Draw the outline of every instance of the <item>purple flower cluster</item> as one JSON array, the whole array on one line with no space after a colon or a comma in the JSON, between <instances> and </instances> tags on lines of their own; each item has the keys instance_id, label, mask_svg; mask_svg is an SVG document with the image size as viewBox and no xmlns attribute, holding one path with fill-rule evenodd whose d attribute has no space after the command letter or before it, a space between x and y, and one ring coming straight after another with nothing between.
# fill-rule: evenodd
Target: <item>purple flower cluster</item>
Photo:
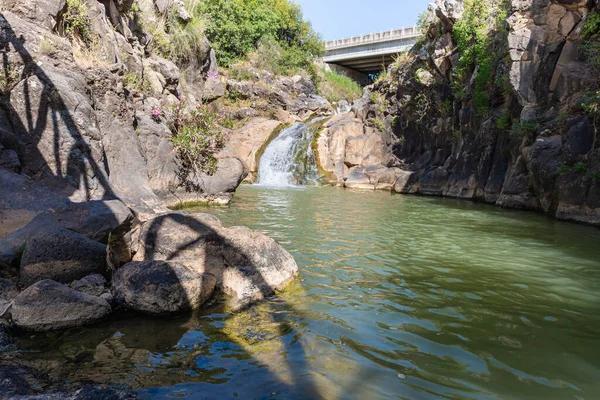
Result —
<instances>
[{"instance_id":1,"label":"purple flower cluster","mask_svg":"<svg viewBox=\"0 0 600 400\"><path fill-rule=\"evenodd\" d=\"M219 73L217 72L219 71L215 71L214 74L209 71L208 73L207 71L207 77L209 80L212 76L214 79L214 80L218 80Z\"/></svg>"}]
</instances>

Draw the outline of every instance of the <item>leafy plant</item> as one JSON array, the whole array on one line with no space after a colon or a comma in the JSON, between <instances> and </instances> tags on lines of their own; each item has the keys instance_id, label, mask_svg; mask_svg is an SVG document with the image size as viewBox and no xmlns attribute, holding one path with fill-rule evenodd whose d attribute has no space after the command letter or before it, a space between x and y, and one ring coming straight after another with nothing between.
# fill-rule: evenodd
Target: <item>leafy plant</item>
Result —
<instances>
[{"instance_id":1,"label":"leafy plant","mask_svg":"<svg viewBox=\"0 0 600 400\"><path fill-rule=\"evenodd\" d=\"M286 52L281 61L282 65L307 65L324 53L324 47L320 37L312 28L309 22L304 21L300 6L288 0L204 0L197 5L199 11L207 20L206 34L214 47L220 64L226 66L246 57L257 48L260 40L265 38L274 39Z\"/></svg>"},{"instance_id":2,"label":"leafy plant","mask_svg":"<svg viewBox=\"0 0 600 400\"><path fill-rule=\"evenodd\" d=\"M11 63L7 63L4 67L4 71L0 71L0 94L4 94L9 92L16 84L19 80L21 75L18 69Z\"/></svg>"},{"instance_id":3,"label":"leafy plant","mask_svg":"<svg viewBox=\"0 0 600 400\"><path fill-rule=\"evenodd\" d=\"M380 118L373 118L372 121L373 125L377 130L381 132L385 131L385 122Z\"/></svg>"},{"instance_id":4,"label":"leafy plant","mask_svg":"<svg viewBox=\"0 0 600 400\"><path fill-rule=\"evenodd\" d=\"M149 81L146 79L144 74L140 75L134 72L130 72L125 75L122 80L124 87L131 91L136 91L142 94L152 94L152 88Z\"/></svg>"},{"instance_id":5,"label":"leafy plant","mask_svg":"<svg viewBox=\"0 0 600 400\"><path fill-rule=\"evenodd\" d=\"M168 121L173 133L171 140L181 165L180 177L189 190L195 187L195 179L202 173L211 175L216 172L218 162L214 155L224 144L224 139L219 122L223 119L216 110L206 105L199 105L191 108L184 99L177 104L172 105L168 114Z\"/></svg>"},{"instance_id":6,"label":"leafy plant","mask_svg":"<svg viewBox=\"0 0 600 400\"><path fill-rule=\"evenodd\" d=\"M585 62L592 72L592 76L597 82L600 78L600 13L596 11L588 15L581 35L582 41L580 47L585 55Z\"/></svg>"},{"instance_id":7,"label":"leafy plant","mask_svg":"<svg viewBox=\"0 0 600 400\"><path fill-rule=\"evenodd\" d=\"M582 173L586 173L588 169L588 168L585 162L583 161L578 161L573 167L573 169L577 172Z\"/></svg>"},{"instance_id":8,"label":"leafy plant","mask_svg":"<svg viewBox=\"0 0 600 400\"><path fill-rule=\"evenodd\" d=\"M496 121L496 127L503 130L508 129L510 128L512 124L512 120L510 112L507 108L502 113L498 118Z\"/></svg>"},{"instance_id":9,"label":"leafy plant","mask_svg":"<svg viewBox=\"0 0 600 400\"><path fill-rule=\"evenodd\" d=\"M456 22L453 28L453 33L457 43L459 57L458 63L453 72L454 88L456 94L464 90L465 85L474 72L473 103L476 113L482 116L488 114L490 103L490 93L495 82L499 81L498 77L494 78L503 56L504 51L498 51L499 47L505 46L507 33L505 20L508 12L509 2L502 0L493 1L485 0L466 0L464 16Z\"/></svg>"},{"instance_id":10,"label":"leafy plant","mask_svg":"<svg viewBox=\"0 0 600 400\"><path fill-rule=\"evenodd\" d=\"M568 174L572 172L572 168L566 165L561 165L557 168L557 172L560 176Z\"/></svg>"},{"instance_id":11,"label":"leafy plant","mask_svg":"<svg viewBox=\"0 0 600 400\"><path fill-rule=\"evenodd\" d=\"M566 111L562 110L558 113L557 118L557 122L560 126L564 127L564 126L566 123L568 117L568 113Z\"/></svg>"},{"instance_id":12,"label":"leafy plant","mask_svg":"<svg viewBox=\"0 0 600 400\"><path fill-rule=\"evenodd\" d=\"M440 105L440 113L445 116L450 116L452 113L452 101L451 99L447 99L443 101L442 101Z\"/></svg>"},{"instance_id":13,"label":"leafy plant","mask_svg":"<svg viewBox=\"0 0 600 400\"><path fill-rule=\"evenodd\" d=\"M378 111L379 113L383 113L389 105L389 103L384 94L381 93L377 91L372 91L369 98L372 103L378 106Z\"/></svg>"},{"instance_id":14,"label":"leafy plant","mask_svg":"<svg viewBox=\"0 0 600 400\"><path fill-rule=\"evenodd\" d=\"M90 28L91 22L88 12L88 9L85 0L66 0L66 10L63 15L63 27L66 34L73 38L78 37L86 43L90 42L92 40L92 36Z\"/></svg>"}]
</instances>

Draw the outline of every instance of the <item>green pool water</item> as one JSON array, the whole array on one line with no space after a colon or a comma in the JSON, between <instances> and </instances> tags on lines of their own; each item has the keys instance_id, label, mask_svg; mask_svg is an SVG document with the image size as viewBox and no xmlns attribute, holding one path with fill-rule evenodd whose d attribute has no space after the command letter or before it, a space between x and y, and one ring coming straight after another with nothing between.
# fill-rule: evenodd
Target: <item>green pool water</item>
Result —
<instances>
[{"instance_id":1,"label":"green pool water","mask_svg":"<svg viewBox=\"0 0 600 400\"><path fill-rule=\"evenodd\" d=\"M275 189L247 186L241 188L229 207L188 210L215 214L227 225L246 225L273 237L294 255L302 274L289 289L266 302L234 315L227 314L220 301L214 301L199 313L167 320L123 315L99 326L23 338L20 345L30 358L60 365L61 376L135 389L144 398L343 399L600 399L600 230L553 220L544 216L455 200L352 191L328 187Z\"/></svg>"}]
</instances>

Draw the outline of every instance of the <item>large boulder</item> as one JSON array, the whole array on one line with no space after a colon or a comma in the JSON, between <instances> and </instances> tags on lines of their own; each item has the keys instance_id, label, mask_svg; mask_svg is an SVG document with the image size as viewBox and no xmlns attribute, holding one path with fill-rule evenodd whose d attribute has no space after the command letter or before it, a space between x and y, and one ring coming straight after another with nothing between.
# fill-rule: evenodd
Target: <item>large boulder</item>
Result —
<instances>
[{"instance_id":1,"label":"large boulder","mask_svg":"<svg viewBox=\"0 0 600 400\"><path fill-rule=\"evenodd\" d=\"M5 312L13 300L18 294L18 291L15 283L11 281L6 279L0 278L0 318L2 318Z\"/></svg>"},{"instance_id":2,"label":"large boulder","mask_svg":"<svg viewBox=\"0 0 600 400\"><path fill-rule=\"evenodd\" d=\"M103 299L95 296L91 296L72 289L65 285L51 280L44 280L34 284L18 295L13 302L12 317L16 326L22 329L34 331L44 331L81 326L94 323L108 316L112 311L110 305Z\"/></svg>"},{"instance_id":3,"label":"large boulder","mask_svg":"<svg viewBox=\"0 0 600 400\"><path fill-rule=\"evenodd\" d=\"M186 310L199 308L213 293L217 279L209 273L201 273L189 267L176 262L156 261L148 261L144 262L130 262L117 271L112 280L112 290L117 302L121 303L127 308L133 310L155 315L175 313Z\"/></svg>"},{"instance_id":4,"label":"large boulder","mask_svg":"<svg viewBox=\"0 0 600 400\"><path fill-rule=\"evenodd\" d=\"M232 296L231 306L236 309L273 294L277 290L284 289L298 273L298 268L292 256L273 239L244 227L225 228L216 217L206 214L189 215L177 213L172 213L159 216L145 223L141 230L138 250L133 260L145 261L158 259L178 262L202 273L209 272L217 278L217 288Z\"/></svg>"},{"instance_id":5,"label":"large boulder","mask_svg":"<svg viewBox=\"0 0 600 400\"><path fill-rule=\"evenodd\" d=\"M92 296L97 296L99 297L108 292L107 283L106 279L102 275L98 274L93 274L83 278L79 280L73 281L69 286L73 289Z\"/></svg>"},{"instance_id":6,"label":"large boulder","mask_svg":"<svg viewBox=\"0 0 600 400\"><path fill-rule=\"evenodd\" d=\"M38 281L49 279L63 283L68 283L94 273L105 274L107 270L106 259L106 246L98 242L93 241L80 234L63 229L58 229L39 233L28 240L22 258L20 272L21 283L28 286Z\"/></svg>"}]
</instances>

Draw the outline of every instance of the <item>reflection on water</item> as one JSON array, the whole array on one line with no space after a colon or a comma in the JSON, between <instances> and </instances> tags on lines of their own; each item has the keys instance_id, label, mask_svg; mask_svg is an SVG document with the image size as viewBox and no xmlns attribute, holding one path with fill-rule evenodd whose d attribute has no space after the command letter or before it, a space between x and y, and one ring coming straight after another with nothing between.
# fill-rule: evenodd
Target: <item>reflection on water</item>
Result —
<instances>
[{"instance_id":1,"label":"reflection on water","mask_svg":"<svg viewBox=\"0 0 600 400\"><path fill-rule=\"evenodd\" d=\"M61 364L61 375L75 381L103 382L136 389L144 398L223 398L428 399L438 398L485 399L600 399L600 230L556 221L539 215L450 200L322 188L284 190L243 187L229 208L198 209L218 215L227 224L247 225L272 236L292 252L301 268L301 277L286 293L236 315L228 315L217 300L200 314L165 320L124 315L99 327L23 338L21 348L29 350L28 358Z\"/></svg>"}]
</instances>

